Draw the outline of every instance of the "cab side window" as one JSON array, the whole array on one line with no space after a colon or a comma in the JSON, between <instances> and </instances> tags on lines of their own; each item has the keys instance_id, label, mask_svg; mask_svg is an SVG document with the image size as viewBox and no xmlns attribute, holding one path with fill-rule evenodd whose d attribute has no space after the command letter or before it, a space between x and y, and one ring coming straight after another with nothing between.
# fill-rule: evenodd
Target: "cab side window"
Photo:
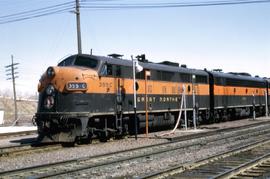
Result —
<instances>
[{"instance_id":1,"label":"cab side window","mask_svg":"<svg viewBox=\"0 0 270 179\"><path fill-rule=\"evenodd\" d=\"M120 66L116 66L115 76L117 77L121 77L121 67Z\"/></svg>"},{"instance_id":2,"label":"cab side window","mask_svg":"<svg viewBox=\"0 0 270 179\"><path fill-rule=\"evenodd\" d=\"M109 64L107 66L107 74L108 76L112 76L113 75L112 66L113 65Z\"/></svg>"},{"instance_id":3,"label":"cab side window","mask_svg":"<svg viewBox=\"0 0 270 179\"><path fill-rule=\"evenodd\" d=\"M112 65L110 64L105 63L102 67L100 73L101 76L112 76Z\"/></svg>"}]
</instances>

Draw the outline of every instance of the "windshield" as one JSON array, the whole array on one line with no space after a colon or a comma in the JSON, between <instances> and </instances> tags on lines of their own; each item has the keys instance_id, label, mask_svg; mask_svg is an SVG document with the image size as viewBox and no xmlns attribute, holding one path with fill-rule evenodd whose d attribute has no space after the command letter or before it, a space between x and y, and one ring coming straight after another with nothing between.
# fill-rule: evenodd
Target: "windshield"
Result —
<instances>
[{"instance_id":1,"label":"windshield","mask_svg":"<svg viewBox=\"0 0 270 179\"><path fill-rule=\"evenodd\" d=\"M72 65L74 60L74 56L71 56L67 58L62 61L57 65L59 66L71 66Z\"/></svg>"},{"instance_id":2,"label":"windshield","mask_svg":"<svg viewBox=\"0 0 270 179\"><path fill-rule=\"evenodd\" d=\"M98 64L98 61L97 60L90 57L77 56L77 57L74 63L75 66L81 66L91 68L96 68Z\"/></svg>"},{"instance_id":3,"label":"windshield","mask_svg":"<svg viewBox=\"0 0 270 179\"><path fill-rule=\"evenodd\" d=\"M75 55L71 56L65 59L58 64L58 66L79 66L91 68L96 68L98 64L98 61L97 60L90 57L80 56L73 56Z\"/></svg>"}]
</instances>

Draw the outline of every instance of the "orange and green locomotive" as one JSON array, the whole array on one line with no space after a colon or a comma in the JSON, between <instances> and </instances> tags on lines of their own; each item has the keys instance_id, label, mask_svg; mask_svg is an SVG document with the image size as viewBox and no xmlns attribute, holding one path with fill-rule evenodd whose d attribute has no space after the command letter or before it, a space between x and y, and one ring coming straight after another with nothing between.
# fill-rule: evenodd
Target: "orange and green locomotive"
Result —
<instances>
[{"instance_id":1,"label":"orange and green locomotive","mask_svg":"<svg viewBox=\"0 0 270 179\"><path fill-rule=\"evenodd\" d=\"M194 107L196 110L196 118L198 123L209 123L215 121L227 120L239 117L246 117L251 115L251 111L254 107L258 115L263 115L267 106L265 98L265 91L268 95L268 81L264 79L252 77L245 74L231 74L202 70L190 69L175 63L166 61L159 63L153 63L148 61L144 58L140 58L139 64L144 69L140 72L136 73L136 90L137 116L135 121L134 116L133 63L131 60L122 59L116 56L107 57L82 54L78 55L73 55L60 62L57 66L48 68L41 78L38 86L39 96L38 109L35 115L35 121L38 127L39 140L43 142L67 142L71 143L76 142L90 142L92 137L96 136L103 140L106 140L111 137L121 136L131 132L133 134L136 126L142 132L145 128L147 110L150 130L158 130L168 128L175 125L179 113L180 107L181 96L183 92L183 86L185 87L187 116L192 122ZM193 93L195 96L195 104L194 99Z\"/></svg>"}]
</instances>

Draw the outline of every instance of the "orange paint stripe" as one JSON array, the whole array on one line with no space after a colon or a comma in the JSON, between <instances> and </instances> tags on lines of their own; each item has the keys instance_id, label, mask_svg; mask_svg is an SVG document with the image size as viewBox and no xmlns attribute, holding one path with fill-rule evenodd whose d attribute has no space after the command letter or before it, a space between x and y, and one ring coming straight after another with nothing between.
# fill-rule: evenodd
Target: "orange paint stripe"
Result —
<instances>
[{"instance_id":1,"label":"orange paint stripe","mask_svg":"<svg viewBox=\"0 0 270 179\"><path fill-rule=\"evenodd\" d=\"M118 84L118 80L121 86L125 89L125 93L128 94L133 94L133 80L131 79L117 78L101 77L95 80L91 80L88 82L89 86L87 93L109 93L107 94L115 93L117 92ZM192 95L192 84L190 83L180 83L172 82L156 81L148 80L147 83L147 94L152 95L150 94L167 95L177 95L182 93L183 89L183 85L185 85L187 95ZM209 86L206 84L198 84L194 85L196 95L209 95ZM145 81L143 80L137 80L139 87L137 94L145 94ZM190 91L188 91L188 86L190 86Z\"/></svg>"},{"instance_id":2,"label":"orange paint stripe","mask_svg":"<svg viewBox=\"0 0 270 179\"><path fill-rule=\"evenodd\" d=\"M252 96L253 94L257 96L264 96L265 90L264 88L260 88L244 87L226 86L222 86L214 85L214 94L217 95L223 95L234 96L232 95L239 96Z\"/></svg>"},{"instance_id":3,"label":"orange paint stripe","mask_svg":"<svg viewBox=\"0 0 270 179\"><path fill-rule=\"evenodd\" d=\"M91 93L116 94L118 86L118 82L125 90L125 94L133 94L133 79L118 78L106 77L99 77L95 74L85 76L76 81L77 82L86 82L89 88L85 91L72 91L72 93ZM209 84L195 84L194 86L190 83L182 83L161 81L157 81L147 80L147 94L152 95L178 95L182 93L183 89L182 89L184 84L186 88L186 95L192 95L192 86L194 87L196 95L209 95ZM253 93L257 96L264 96L265 88L240 87L228 86L222 86L214 85L214 95L229 95L248 96L252 96ZM74 78L70 76L65 76L65 79L63 79L58 76L50 82L55 85L58 90L62 92L67 91L65 87L68 82L75 82ZM139 87L137 94L145 94L145 80L137 80ZM44 83L42 86L46 86L46 84L49 83L46 79ZM270 89L268 89L269 95L270 93ZM190 91L187 89L190 88Z\"/></svg>"},{"instance_id":4,"label":"orange paint stripe","mask_svg":"<svg viewBox=\"0 0 270 179\"><path fill-rule=\"evenodd\" d=\"M43 90L50 82L54 85L58 91L63 92L67 92L65 85L69 82L86 82L89 88L85 91L71 91L74 93L95 93L112 94L116 94L118 87L118 81L120 82L119 85L125 89L126 94L133 94L133 79L118 78L106 77L99 77L96 71L89 69L83 70L79 68L67 67L54 67L56 75L53 79L46 78L46 75L43 75L43 79L42 79L38 89L39 92ZM193 87L191 83L183 83L160 81L156 81L148 80L147 83L147 93L151 95L152 94L165 95L178 95L182 93L182 86L185 85L187 95L192 95L192 89ZM214 91L215 95L229 95L250 96L254 94L258 96L263 96L265 90L264 88L240 87L226 86L222 86L214 85ZM195 84L194 87L196 95L209 95L209 84ZM145 94L145 80L137 80L139 85L138 94ZM270 89L268 89L268 93L270 96ZM190 91L187 90L189 85Z\"/></svg>"}]
</instances>

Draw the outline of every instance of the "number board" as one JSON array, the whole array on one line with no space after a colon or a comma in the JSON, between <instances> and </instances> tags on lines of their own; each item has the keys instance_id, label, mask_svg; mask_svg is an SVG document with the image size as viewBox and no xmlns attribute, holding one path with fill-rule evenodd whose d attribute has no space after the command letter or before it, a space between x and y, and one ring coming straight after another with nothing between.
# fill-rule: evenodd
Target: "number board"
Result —
<instances>
[{"instance_id":1,"label":"number board","mask_svg":"<svg viewBox=\"0 0 270 179\"><path fill-rule=\"evenodd\" d=\"M66 86L68 90L86 90L87 89L87 85L88 84L84 83L71 82L66 85Z\"/></svg>"}]
</instances>

